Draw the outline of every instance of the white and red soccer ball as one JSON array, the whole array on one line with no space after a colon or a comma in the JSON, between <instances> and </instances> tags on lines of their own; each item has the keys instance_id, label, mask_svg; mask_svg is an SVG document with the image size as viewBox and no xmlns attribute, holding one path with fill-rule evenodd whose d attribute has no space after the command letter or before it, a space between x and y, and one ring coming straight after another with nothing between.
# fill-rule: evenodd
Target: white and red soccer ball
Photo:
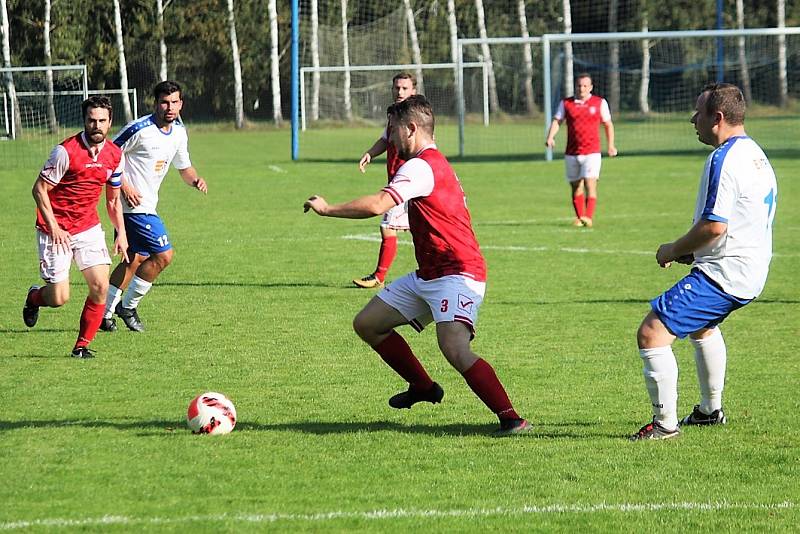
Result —
<instances>
[{"instance_id":1,"label":"white and red soccer ball","mask_svg":"<svg viewBox=\"0 0 800 534\"><path fill-rule=\"evenodd\" d=\"M222 394L215 392L206 392L196 397L190 402L187 414L187 424L194 434L211 434L218 435L230 433L236 425L236 410L232 401Z\"/></svg>"}]
</instances>

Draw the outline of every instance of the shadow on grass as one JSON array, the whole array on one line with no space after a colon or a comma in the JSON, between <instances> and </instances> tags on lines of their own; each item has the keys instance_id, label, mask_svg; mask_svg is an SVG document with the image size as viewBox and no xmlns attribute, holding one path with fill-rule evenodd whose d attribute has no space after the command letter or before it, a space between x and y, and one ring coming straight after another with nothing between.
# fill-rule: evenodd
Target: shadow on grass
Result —
<instances>
[{"instance_id":1,"label":"shadow on grass","mask_svg":"<svg viewBox=\"0 0 800 534\"><path fill-rule=\"evenodd\" d=\"M266 283L244 282L212 281L184 282L178 281L172 281L168 282L158 282L158 286L171 287L235 287L250 288L254 287L265 288L284 288L317 287L330 287L334 288L339 286L335 285L325 284L321 282L282 282Z\"/></svg>"},{"instance_id":2,"label":"shadow on grass","mask_svg":"<svg viewBox=\"0 0 800 534\"><path fill-rule=\"evenodd\" d=\"M10 328L8 329L0 329L0 334L6 333L17 334L32 333L30 334L45 333L53 333L74 332L77 330L75 329L40 328Z\"/></svg>"},{"instance_id":3,"label":"shadow on grass","mask_svg":"<svg viewBox=\"0 0 800 534\"><path fill-rule=\"evenodd\" d=\"M493 305L519 306L519 305L542 306L561 305L584 304L650 304L651 298L628 298L626 299L582 299L551 301L538 301L530 300L508 301L509 300L492 301ZM757 299L750 306L761 305L773 305L800 304L800 300L774 299Z\"/></svg>"},{"instance_id":4,"label":"shadow on grass","mask_svg":"<svg viewBox=\"0 0 800 534\"><path fill-rule=\"evenodd\" d=\"M236 425L237 432L292 432L322 436L330 435L387 432L412 435L421 434L432 436L483 436L490 437L493 431L497 429L497 424L454 424L432 425L424 424L408 425L387 421L351 422L324 422L320 421L266 424L241 421ZM189 432L183 421L156 420L141 421L131 420L38 420L4 421L0 420L0 433L23 429L78 427L91 429L108 428L124 431L137 430L139 436L156 436L174 432L179 433ZM595 422L577 422L570 422L534 424L533 430L521 437L528 439L560 439L583 440L602 438L625 438L624 434L613 434L591 431L592 426L600 424Z\"/></svg>"}]
</instances>

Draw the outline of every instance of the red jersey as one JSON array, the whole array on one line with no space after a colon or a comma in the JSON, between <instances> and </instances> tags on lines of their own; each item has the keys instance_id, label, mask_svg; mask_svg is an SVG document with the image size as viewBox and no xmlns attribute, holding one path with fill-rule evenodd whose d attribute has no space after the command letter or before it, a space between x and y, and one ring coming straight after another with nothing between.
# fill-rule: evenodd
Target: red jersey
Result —
<instances>
[{"instance_id":1,"label":"red jersey","mask_svg":"<svg viewBox=\"0 0 800 534\"><path fill-rule=\"evenodd\" d=\"M591 95L585 101L577 100L573 97L563 99L554 117L559 120L566 120L568 129L567 134L567 143L565 155L583 155L601 152L599 129L600 124L611 120L607 102L602 97Z\"/></svg>"},{"instance_id":2,"label":"red jersey","mask_svg":"<svg viewBox=\"0 0 800 534\"><path fill-rule=\"evenodd\" d=\"M397 171L406 161L398 156L397 149L389 139L389 135L388 124L383 137L387 142L386 159L387 175L389 182L395 175Z\"/></svg>"},{"instance_id":3,"label":"red jersey","mask_svg":"<svg viewBox=\"0 0 800 534\"><path fill-rule=\"evenodd\" d=\"M39 177L54 186L48 193L51 206L56 220L61 228L73 235L89 229L100 223L97 211L97 205L103 186L108 183L111 187L120 187L122 168L122 150L111 142L104 142L96 156L92 156L82 132L65 140L53 150ZM37 228L45 233L49 233L45 220L37 207Z\"/></svg>"},{"instance_id":4,"label":"red jersey","mask_svg":"<svg viewBox=\"0 0 800 534\"><path fill-rule=\"evenodd\" d=\"M463 275L478 281L486 281L486 265L471 225L471 218L466 205L466 199L457 176L443 154L431 145L406 162L397 172L388 186L383 190L391 195L397 204L408 201L409 224L414 244L416 258L418 265L417 275L424 280L430 280L450 275Z\"/></svg>"}]
</instances>

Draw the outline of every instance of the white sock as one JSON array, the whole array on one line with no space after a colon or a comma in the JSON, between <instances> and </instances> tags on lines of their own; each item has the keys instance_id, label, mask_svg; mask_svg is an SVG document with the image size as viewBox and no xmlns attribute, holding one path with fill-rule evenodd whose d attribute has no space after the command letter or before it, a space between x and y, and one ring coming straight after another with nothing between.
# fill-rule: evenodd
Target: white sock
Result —
<instances>
[{"instance_id":1,"label":"white sock","mask_svg":"<svg viewBox=\"0 0 800 534\"><path fill-rule=\"evenodd\" d=\"M722 408L722 394L724 386L727 358L726 346L720 330L716 328L710 336L697 340L689 338L695 349L695 359L698 379L701 396L700 411L708 415L714 411Z\"/></svg>"},{"instance_id":2,"label":"white sock","mask_svg":"<svg viewBox=\"0 0 800 534\"><path fill-rule=\"evenodd\" d=\"M113 285L109 285L106 301L106 305L105 309L104 318L111 318L117 305L120 301L122 297L123 291L119 288Z\"/></svg>"},{"instance_id":3,"label":"white sock","mask_svg":"<svg viewBox=\"0 0 800 534\"><path fill-rule=\"evenodd\" d=\"M653 414L656 421L669 430L677 428L678 423L677 412L677 395L678 372L677 362L670 346L638 350L643 361L643 373L653 409Z\"/></svg>"},{"instance_id":4,"label":"white sock","mask_svg":"<svg viewBox=\"0 0 800 534\"><path fill-rule=\"evenodd\" d=\"M129 309L132 309L137 307L140 301L148 292L152 288L152 283L145 280L137 276L134 276L131 281L126 292L125 293L122 302L122 307Z\"/></svg>"}]
</instances>

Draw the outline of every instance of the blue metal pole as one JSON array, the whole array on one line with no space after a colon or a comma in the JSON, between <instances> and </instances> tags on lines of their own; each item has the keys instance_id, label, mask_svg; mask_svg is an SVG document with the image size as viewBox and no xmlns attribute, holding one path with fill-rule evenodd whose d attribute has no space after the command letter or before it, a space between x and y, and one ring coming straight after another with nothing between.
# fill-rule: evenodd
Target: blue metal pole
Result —
<instances>
[{"instance_id":1,"label":"blue metal pole","mask_svg":"<svg viewBox=\"0 0 800 534\"><path fill-rule=\"evenodd\" d=\"M299 0L292 0L291 7L291 15L292 19L291 32L291 127L292 131L291 150L292 161L299 160Z\"/></svg>"},{"instance_id":2,"label":"blue metal pole","mask_svg":"<svg viewBox=\"0 0 800 534\"><path fill-rule=\"evenodd\" d=\"M716 60L717 66L717 82L724 82L724 43L722 37L717 37L717 56ZM720 30L723 29L723 0L717 0L716 5L716 29Z\"/></svg>"}]
</instances>

